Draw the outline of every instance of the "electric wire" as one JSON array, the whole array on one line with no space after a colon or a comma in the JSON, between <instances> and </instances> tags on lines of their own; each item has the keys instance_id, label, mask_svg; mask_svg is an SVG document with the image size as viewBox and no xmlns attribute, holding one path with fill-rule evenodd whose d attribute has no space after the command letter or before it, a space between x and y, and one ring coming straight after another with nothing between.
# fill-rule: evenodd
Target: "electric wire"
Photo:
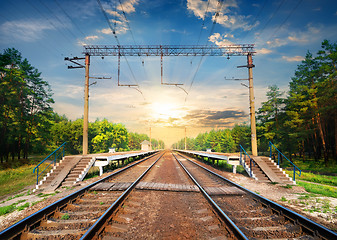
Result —
<instances>
[{"instance_id":1,"label":"electric wire","mask_svg":"<svg viewBox=\"0 0 337 240\"><path fill-rule=\"evenodd\" d=\"M42 17L46 19L53 28L60 33L61 33L64 38L70 42L71 42L71 38L70 40L63 32L59 30L53 22L46 16L33 4L28 0L25 0L42 16Z\"/></svg>"},{"instance_id":2,"label":"electric wire","mask_svg":"<svg viewBox=\"0 0 337 240\"><path fill-rule=\"evenodd\" d=\"M121 0L119 0L120 5L125 21L130 32L132 38L135 45L138 45L135 40L133 32L132 32L130 24L128 19L124 10L123 4L122 4ZM139 57L143 66L144 66L144 60L139 54ZM147 78L147 75L145 71L145 68L143 68L144 73L146 76ZM115 10L117 13L117 8L115 5ZM117 21L115 19L115 25ZM116 29L116 24L115 27Z\"/></svg>"},{"instance_id":3,"label":"electric wire","mask_svg":"<svg viewBox=\"0 0 337 240\"><path fill-rule=\"evenodd\" d=\"M254 24L260 16L265 7L268 0L265 0L261 8L257 14L252 22L254 23L250 26L253 26L245 32L247 33L242 37L242 42L246 42L244 41L249 33L249 31L253 28Z\"/></svg>"},{"instance_id":4,"label":"electric wire","mask_svg":"<svg viewBox=\"0 0 337 240\"><path fill-rule=\"evenodd\" d=\"M270 23L276 15L286 0L282 0L277 7L270 17L259 32L259 33L256 34L254 39L253 41L254 43L264 31L266 28ZM265 1L262 7L259 12L256 16L254 20L255 22L259 16L260 16L265 7L267 1ZM236 65L235 61L229 73L232 73L234 69L237 64ZM244 37L245 40L247 38L248 32L247 33Z\"/></svg>"},{"instance_id":5,"label":"electric wire","mask_svg":"<svg viewBox=\"0 0 337 240\"><path fill-rule=\"evenodd\" d=\"M52 46L48 45L49 42L43 41L42 40L39 44L39 48L42 44L42 46L47 49L45 50L49 49L49 51L54 53L57 56L63 56L64 54L58 49L57 48L58 46L59 45L55 44ZM27 14L27 11L23 11L19 8L23 5L18 6L16 5L11 1L8 1L8 3L9 3L14 7L15 11L18 11L23 17L23 15L27 16L30 20L34 20ZM4 18L16 26L16 29L19 29L23 27L21 26L19 26L16 20L11 20L6 17L3 16L3 18ZM40 21L39 21L35 24L39 24L40 26ZM14 16L14 15L15 14L11 15Z\"/></svg>"},{"instance_id":6,"label":"electric wire","mask_svg":"<svg viewBox=\"0 0 337 240\"><path fill-rule=\"evenodd\" d=\"M116 33L116 29L114 28L113 27L110 20L109 19L102 5L100 0L97 0L97 2L104 16L106 21L107 21L108 25L114 36L118 46L119 48L121 44L120 43ZM127 59L125 55L123 55L124 58L127 64L133 78L136 83L137 83L139 89L139 84L135 76Z\"/></svg>"},{"instance_id":7,"label":"electric wire","mask_svg":"<svg viewBox=\"0 0 337 240\"><path fill-rule=\"evenodd\" d=\"M61 10L74 25L77 29L83 36L83 37L87 37L86 36L83 32L78 26L74 20L72 18L64 9L60 3L56 0L54 0L55 2Z\"/></svg>"},{"instance_id":8,"label":"electric wire","mask_svg":"<svg viewBox=\"0 0 337 240\"><path fill-rule=\"evenodd\" d=\"M201 26L200 32L199 33L198 40L196 45L199 45L200 40L202 32L202 31L204 28L205 21L206 17L206 15L208 11L210 0L207 1L207 6L205 11L203 20Z\"/></svg>"},{"instance_id":9,"label":"electric wire","mask_svg":"<svg viewBox=\"0 0 337 240\"><path fill-rule=\"evenodd\" d=\"M67 29L68 32L76 39L78 39L78 37L70 30L66 24L63 24L65 23L61 20L60 19L58 16L53 13L53 12L43 1L39 0L39 1L41 4L42 5L52 14L55 19L57 19L57 21L63 25L65 29Z\"/></svg>"},{"instance_id":10,"label":"electric wire","mask_svg":"<svg viewBox=\"0 0 337 240\"><path fill-rule=\"evenodd\" d=\"M296 10L302 2L304 0L299 0L297 3L287 16L284 20L278 27L270 36L266 42L267 44L268 40L269 42L271 38L274 37L274 36L282 27L288 20Z\"/></svg>"},{"instance_id":11,"label":"electric wire","mask_svg":"<svg viewBox=\"0 0 337 240\"><path fill-rule=\"evenodd\" d=\"M217 10L214 16L214 18L211 30L207 39L213 34L215 28L217 17L219 16L219 12L221 11L223 4L223 0L219 0L218 3ZM201 56L200 60L197 67L192 79L191 84L190 82L189 90L187 92L187 96L186 94L185 100L184 102L186 103L188 95L190 92L194 82L197 74L200 68L202 61L204 57L205 56ZM206 44L207 47L209 41L207 41Z\"/></svg>"},{"instance_id":12,"label":"electric wire","mask_svg":"<svg viewBox=\"0 0 337 240\"><path fill-rule=\"evenodd\" d=\"M286 0L282 0L275 11L273 13L266 23L262 29L256 36L254 41L262 34L271 21L275 16L280 9L283 4Z\"/></svg>"},{"instance_id":13,"label":"electric wire","mask_svg":"<svg viewBox=\"0 0 337 240\"><path fill-rule=\"evenodd\" d=\"M63 53L61 52L56 48L48 46L45 41L42 41L38 43L38 47L42 47L41 46L47 50L45 51L47 51L54 54L59 57L59 56L63 56ZM17 28L15 29L19 29L22 27L18 25L15 21L10 19L6 16L3 16L0 11L0 18L2 18L6 21L10 22L12 24Z\"/></svg>"}]
</instances>

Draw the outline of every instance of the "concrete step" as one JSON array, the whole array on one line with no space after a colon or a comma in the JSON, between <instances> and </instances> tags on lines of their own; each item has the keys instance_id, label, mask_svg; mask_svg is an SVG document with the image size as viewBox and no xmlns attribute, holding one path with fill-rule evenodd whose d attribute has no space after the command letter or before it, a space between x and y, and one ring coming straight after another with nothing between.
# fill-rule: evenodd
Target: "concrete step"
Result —
<instances>
[{"instance_id":1,"label":"concrete step","mask_svg":"<svg viewBox=\"0 0 337 240\"><path fill-rule=\"evenodd\" d=\"M67 175L69 176L66 177L66 179L69 178L78 178L79 176L80 175L75 173L71 173Z\"/></svg>"}]
</instances>

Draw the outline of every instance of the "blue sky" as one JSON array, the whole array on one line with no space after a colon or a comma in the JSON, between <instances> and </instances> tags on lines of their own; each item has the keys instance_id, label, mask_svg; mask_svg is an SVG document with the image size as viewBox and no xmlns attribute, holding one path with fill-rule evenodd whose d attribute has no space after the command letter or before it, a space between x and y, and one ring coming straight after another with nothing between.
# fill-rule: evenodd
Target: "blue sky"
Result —
<instances>
[{"instance_id":1,"label":"blue sky","mask_svg":"<svg viewBox=\"0 0 337 240\"><path fill-rule=\"evenodd\" d=\"M289 82L308 50L316 53L324 39L337 42L337 2L333 0L274 0L248 1L236 0L224 1L217 17L215 15L220 6L217 0L204 1L198 0L165 1L153 0L101 0L102 5L117 34L120 44L159 45L191 45L200 44L217 45L240 44L246 43L255 44L256 54L253 59L256 66L253 70L256 101L256 109L266 100L265 96L269 85L277 84L282 91L287 91ZM224 78L247 78L247 69L235 67L246 64L246 57L233 57L229 59L222 57L164 57L164 81L171 83L183 83L188 95L182 90L173 86L160 86L160 57L128 57L129 68L124 58L121 62L121 84L138 84L143 96L136 90L126 87L117 87L117 59L113 57L91 57L90 77L111 77L111 80L97 80L97 84L90 86L90 121L105 118L113 122L122 122L129 130L148 134L151 126L153 137L162 139L169 145L184 136L184 127L187 127L188 136L194 137L200 132L208 131L213 128L230 128L236 123L248 122L249 109L248 104L248 90L237 81L228 81ZM49 82L54 94L54 110L74 120L83 116L84 69L67 69L68 62L64 62L64 57L82 56L83 44L96 44L115 45L116 41L96 0L77 1L73 0L20 0L0 1L0 46L1 50L11 47L18 49L42 74L43 78ZM197 72L200 59L202 64Z\"/></svg>"}]
</instances>

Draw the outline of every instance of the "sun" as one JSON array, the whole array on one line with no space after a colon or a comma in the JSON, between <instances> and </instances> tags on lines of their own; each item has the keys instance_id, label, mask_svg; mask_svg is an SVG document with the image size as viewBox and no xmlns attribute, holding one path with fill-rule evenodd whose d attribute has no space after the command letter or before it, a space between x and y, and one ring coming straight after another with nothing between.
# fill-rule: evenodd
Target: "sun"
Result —
<instances>
[{"instance_id":1,"label":"sun","mask_svg":"<svg viewBox=\"0 0 337 240\"><path fill-rule=\"evenodd\" d=\"M151 107L152 117L156 119L164 119L166 120L170 118L181 118L182 116L182 112L176 104L172 103L164 102L166 103L160 102L156 102L158 103L153 103Z\"/></svg>"}]
</instances>

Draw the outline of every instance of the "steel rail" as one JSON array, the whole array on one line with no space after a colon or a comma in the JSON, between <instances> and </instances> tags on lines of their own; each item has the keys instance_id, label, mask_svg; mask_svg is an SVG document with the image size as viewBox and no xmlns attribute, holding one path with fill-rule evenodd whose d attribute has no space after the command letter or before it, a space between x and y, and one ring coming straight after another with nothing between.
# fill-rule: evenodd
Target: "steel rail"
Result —
<instances>
[{"instance_id":1,"label":"steel rail","mask_svg":"<svg viewBox=\"0 0 337 240\"><path fill-rule=\"evenodd\" d=\"M197 181L187 169L183 165L177 158L172 151L172 154L174 157L185 171L187 174L191 179L198 187L204 196L215 210L216 210L218 214L221 218L227 225L232 231L235 236L239 238L237 239L244 239L248 240L249 239L235 224L227 215L227 214L223 212L223 211L214 201L204 189Z\"/></svg>"},{"instance_id":2,"label":"steel rail","mask_svg":"<svg viewBox=\"0 0 337 240\"><path fill-rule=\"evenodd\" d=\"M51 204L31 215L23 219L9 227L0 232L0 239L10 239L19 237L24 231L29 231L33 227L37 225L39 221L45 219L57 210L61 209L63 207L67 204L76 199L90 189L91 187L123 172L130 168L159 154L159 151L141 160L123 168L95 182L67 196Z\"/></svg>"},{"instance_id":3,"label":"steel rail","mask_svg":"<svg viewBox=\"0 0 337 240\"><path fill-rule=\"evenodd\" d=\"M239 188L249 194L256 199L265 205L268 206L277 212L291 220L295 223L300 225L308 231L311 232L314 236L329 240L332 239L337 239L337 233L311 220L291 210L272 201L249 190L239 185L212 171L189 159L183 155L178 152L178 155L186 159L210 173L216 176L232 185Z\"/></svg>"},{"instance_id":4,"label":"steel rail","mask_svg":"<svg viewBox=\"0 0 337 240\"><path fill-rule=\"evenodd\" d=\"M92 239L95 237L97 238L100 233L103 229L104 225L109 221L114 211L123 203L126 198L131 192L133 189L138 183L146 174L158 161L165 153L165 151L163 151L163 152L155 161L150 167L145 170L141 176L139 176L137 180L133 182L113 204L105 211L103 215L100 216L98 220L94 223L80 239L81 240L87 240Z\"/></svg>"}]
</instances>

